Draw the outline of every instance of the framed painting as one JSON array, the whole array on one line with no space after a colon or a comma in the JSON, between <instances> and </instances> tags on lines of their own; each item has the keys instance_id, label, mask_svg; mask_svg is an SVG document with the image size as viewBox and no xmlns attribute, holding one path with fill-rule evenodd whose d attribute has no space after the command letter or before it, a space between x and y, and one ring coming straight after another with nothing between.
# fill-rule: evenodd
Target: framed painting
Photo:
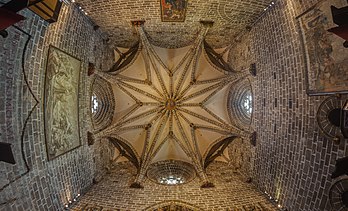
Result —
<instances>
[{"instance_id":1,"label":"framed painting","mask_svg":"<svg viewBox=\"0 0 348 211\"><path fill-rule=\"evenodd\" d=\"M50 45L48 53L45 78L44 93L44 123L46 147L48 159L51 160L80 146L79 123L78 97L79 89L79 82L81 61L57 48Z\"/></svg>"},{"instance_id":2,"label":"framed painting","mask_svg":"<svg viewBox=\"0 0 348 211\"><path fill-rule=\"evenodd\" d=\"M161 18L163 22L184 22L185 20L187 4L187 0L160 0L161 12Z\"/></svg>"},{"instance_id":3,"label":"framed painting","mask_svg":"<svg viewBox=\"0 0 348 211\"><path fill-rule=\"evenodd\" d=\"M321 95L337 93L348 93L348 48L343 47L344 39L328 31L328 30L337 26L333 21L331 10L331 5L339 8L348 6L347 0L325 0L318 3L297 18L301 33L306 64L306 73L307 93L310 95Z\"/></svg>"}]
</instances>

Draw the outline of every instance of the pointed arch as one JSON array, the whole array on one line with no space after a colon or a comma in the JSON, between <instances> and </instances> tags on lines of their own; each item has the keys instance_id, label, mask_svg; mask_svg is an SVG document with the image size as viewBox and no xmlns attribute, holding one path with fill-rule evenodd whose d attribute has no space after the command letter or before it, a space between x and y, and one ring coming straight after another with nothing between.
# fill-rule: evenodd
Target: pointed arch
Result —
<instances>
[{"instance_id":1,"label":"pointed arch","mask_svg":"<svg viewBox=\"0 0 348 211\"><path fill-rule=\"evenodd\" d=\"M221 156L223 152L227 147L237 136L231 136L212 144L208 149L206 154L204 157L203 166L205 170L217 157Z\"/></svg>"},{"instance_id":2,"label":"pointed arch","mask_svg":"<svg viewBox=\"0 0 348 211\"><path fill-rule=\"evenodd\" d=\"M137 57L140 51L140 42L137 42L127 51L124 53L119 52L117 48L116 47L116 51L118 51L120 55L120 57L111 68L106 72L111 73L119 72L125 69L133 63Z\"/></svg>"},{"instance_id":3,"label":"pointed arch","mask_svg":"<svg viewBox=\"0 0 348 211\"><path fill-rule=\"evenodd\" d=\"M235 72L231 66L221 57L223 56L218 53L204 40L204 43L203 43L206 56L208 57L208 61L215 67L221 71L221 70L229 72Z\"/></svg>"},{"instance_id":4,"label":"pointed arch","mask_svg":"<svg viewBox=\"0 0 348 211\"><path fill-rule=\"evenodd\" d=\"M121 155L128 159L138 170L140 166L140 164L138 158L134 149L127 143L119 139L112 137L108 137L107 139L117 148Z\"/></svg>"}]
</instances>

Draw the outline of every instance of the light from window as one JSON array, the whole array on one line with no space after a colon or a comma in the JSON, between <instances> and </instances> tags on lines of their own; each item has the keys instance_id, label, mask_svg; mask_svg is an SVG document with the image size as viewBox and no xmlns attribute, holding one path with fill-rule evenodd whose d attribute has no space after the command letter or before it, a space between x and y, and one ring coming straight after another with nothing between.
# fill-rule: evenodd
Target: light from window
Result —
<instances>
[{"instance_id":1,"label":"light from window","mask_svg":"<svg viewBox=\"0 0 348 211\"><path fill-rule=\"evenodd\" d=\"M92 103L92 107L91 108L92 113L95 113L97 111L99 104L97 98L96 94L95 96L94 94L91 99Z\"/></svg>"},{"instance_id":2,"label":"light from window","mask_svg":"<svg viewBox=\"0 0 348 211\"><path fill-rule=\"evenodd\" d=\"M183 179L179 177L171 176L167 177L161 178L160 183L162 184L171 185L175 185L184 183Z\"/></svg>"},{"instance_id":3,"label":"light from window","mask_svg":"<svg viewBox=\"0 0 348 211\"><path fill-rule=\"evenodd\" d=\"M249 115L252 113L252 96L250 92L248 92L243 96L242 100L241 105L244 111Z\"/></svg>"}]
</instances>

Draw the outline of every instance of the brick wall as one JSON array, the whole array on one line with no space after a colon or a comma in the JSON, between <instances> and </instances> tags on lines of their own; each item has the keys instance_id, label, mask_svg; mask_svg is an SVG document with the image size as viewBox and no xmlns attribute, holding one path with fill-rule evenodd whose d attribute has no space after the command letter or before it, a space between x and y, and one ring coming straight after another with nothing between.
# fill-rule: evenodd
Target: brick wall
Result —
<instances>
[{"instance_id":1,"label":"brick wall","mask_svg":"<svg viewBox=\"0 0 348 211\"><path fill-rule=\"evenodd\" d=\"M255 158L255 147L250 144L249 140L244 140L240 138L239 138L237 139L236 139L229 145L228 150L231 168L233 168L236 173L237 171L240 175L241 173L241 179L244 181L248 181L246 180L252 179L253 174L252 174L254 158Z\"/></svg>"},{"instance_id":2,"label":"brick wall","mask_svg":"<svg viewBox=\"0 0 348 211\"><path fill-rule=\"evenodd\" d=\"M89 62L95 63L98 69L107 69L110 65L113 54L103 42L101 33L94 31L91 21L75 7L63 5L58 22L50 25L28 10L21 12L27 19L18 24L19 27L28 32L31 36L26 53L24 66L28 82L39 102L29 119L23 138L23 148L30 171L26 174L26 167L21 154L21 136L25 120L36 102L30 93L23 77L21 66L21 56L28 36L12 28L8 28L9 38L0 38L0 137L1 142L11 143L17 165L0 162L0 210L61 210L70 198L86 190L92 183L93 178L105 172L104 168L107 163L108 159L99 151L107 150L98 143L91 147L87 146L86 131L91 128L89 118L90 86L91 81L86 75ZM79 109L82 146L51 161L47 161L44 133L43 109L44 71L49 45L53 45L82 60L80 83L80 105ZM104 160L99 159L100 153L104 156Z\"/></svg>"},{"instance_id":3,"label":"brick wall","mask_svg":"<svg viewBox=\"0 0 348 211\"><path fill-rule=\"evenodd\" d=\"M253 169L253 180L260 190L268 192L289 210L300 211L330 210L328 198L329 188L335 182L330 177L334 168L335 160L348 155L348 142L336 145L322 134L316 122L316 113L320 104L326 96L317 97L306 95L305 65L300 36L297 24L296 17L314 5L318 1L290 1L278 1L253 27L249 33L245 34L240 43L231 49L230 61L236 69L243 69L255 61L257 68L257 77L253 80L252 85L254 92L254 111L253 126L258 133L255 162Z\"/></svg>"},{"instance_id":4,"label":"brick wall","mask_svg":"<svg viewBox=\"0 0 348 211\"><path fill-rule=\"evenodd\" d=\"M131 20L146 20L144 27L146 32L150 40L154 45L169 48L176 48L190 45L196 38L200 28L200 20L208 20L216 22L207 35L207 39L210 44L215 47L224 47L232 42L237 34L258 17L258 16L270 2L270 0L191 0L187 1L187 10L186 17L184 22L162 22L161 17L160 0L143 0L131 1L123 0L113 1L107 0L103 1L85 0L79 0L77 1L100 26L104 30L108 32L112 41L115 46L129 47L136 42L138 38L130 23Z\"/></svg>"},{"instance_id":5,"label":"brick wall","mask_svg":"<svg viewBox=\"0 0 348 211\"><path fill-rule=\"evenodd\" d=\"M77 211L86 206L91 207L102 207L102 210L142 210L164 202L177 201L192 205L203 210L244 210L252 210L252 208L264 208L264 210L275 210L272 204L265 199L264 195L255 188L253 184L242 181L239 174L234 172L234 170L223 162L213 162L208 168L207 173L209 177L215 185L215 188L200 189L201 181L197 178L185 185L170 186L157 184L148 179L144 183L144 189L135 189L129 188L130 184L135 180L136 170L128 161L114 164L109 173L101 182L91 188L89 192L81 198L77 204L71 209Z\"/></svg>"}]
</instances>

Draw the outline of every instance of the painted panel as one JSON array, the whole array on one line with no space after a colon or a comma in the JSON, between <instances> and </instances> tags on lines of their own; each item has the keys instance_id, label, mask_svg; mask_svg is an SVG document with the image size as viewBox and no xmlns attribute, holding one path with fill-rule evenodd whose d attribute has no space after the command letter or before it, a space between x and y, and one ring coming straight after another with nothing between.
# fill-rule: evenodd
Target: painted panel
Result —
<instances>
[{"instance_id":1,"label":"painted panel","mask_svg":"<svg viewBox=\"0 0 348 211\"><path fill-rule=\"evenodd\" d=\"M80 146L79 128L78 121L79 117L78 112L78 103L79 79L81 62L77 59L58 49L50 45L48 56L46 69L45 88L44 116L45 120L45 128L46 146L48 158L50 160Z\"/></svg>"},{"instance_id":2,"label":"painted panel","mask_svg":"<svg viewBox=\"0 0 348 211\"><path fill-rule=\"evenodd\" d=\"M187 4L187 0L160 0L161 4L161 13L162 21L165 22L181 22L185 21L186 12Z\"/></svg>"},{"instance_id":3,"label":"painted panel","mask_svg":"<svg viewBox=\"0 0 348 211\"><path fill-rule=\"evenodd\" d=\"M334 0L332 1L322 1L306 12L298 17L299 24L303 41L307 65L306 69L307 79L307 92L311 95L316 95L347 92L348 90L348 48L343 47L344 39L326 30L337 26L333 21L330 6L332 5L338 8L348 6L347 1L343 0Z\"/></svg>"}]
</instances>

